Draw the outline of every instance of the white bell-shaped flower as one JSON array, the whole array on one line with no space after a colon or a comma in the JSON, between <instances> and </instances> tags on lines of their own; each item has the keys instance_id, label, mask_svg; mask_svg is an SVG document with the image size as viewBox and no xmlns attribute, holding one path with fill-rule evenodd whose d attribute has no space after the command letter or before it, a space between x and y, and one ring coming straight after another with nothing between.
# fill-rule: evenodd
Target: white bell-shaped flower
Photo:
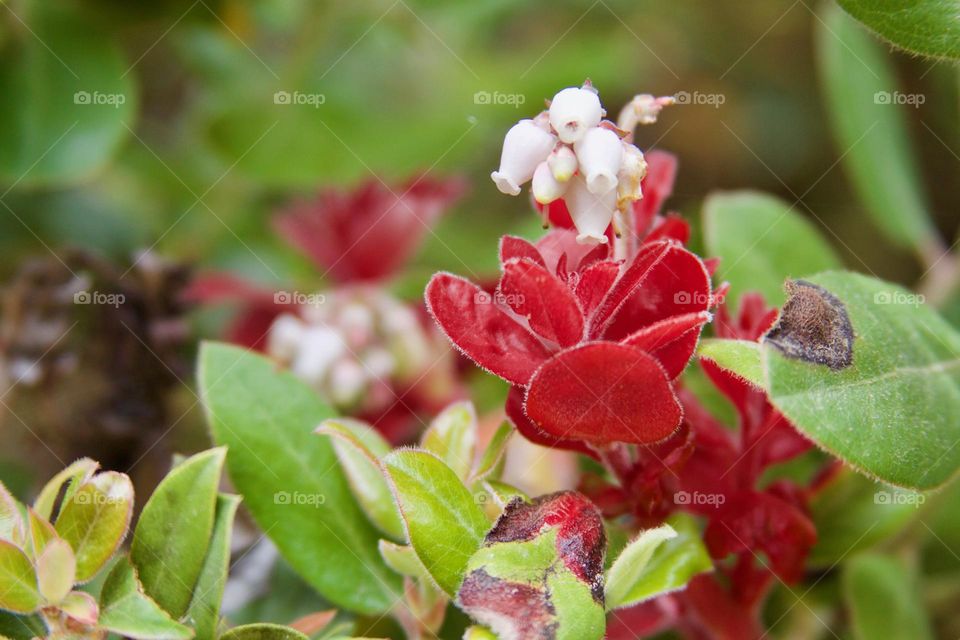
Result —
<instances>
[{"instance_id":1,"label":"white bell-shaped flower","mask_svg":"<svg viewBox=\"0 0 960 640\"><path fill-rule=\"evenodd\" d=\"M295 375L316 386L321 383L333 363L346 354L346 346L340 333L331 327L323 326L310 326L305 329L299 350L291 365L291 369Z\"/></svg>"},{"instance_id":2,"label":"white bell-shaped flower","mask_svg":"<svg viewBox=\"0 0 960 640\"><path fill-rule=\"evenodd\" d=\"M578 233L576 240L581 244L601 244L609 242L605 232L612 221L616 208L617 194L616 189L611 189L605 193L597 195L589 190L582 174L578 174L570 181L564 199Z\"/></svg>"},{"instance_id":3,"label":"white bell-shaped flower","mask_svg":"<svg viewBox=\"0 0 960 640\"><path fill-rule=\"evenodd\" d=\"M289 362L293 360L299 350L306 328L302 320L293 314L286 313L277 317L271 326L267 338L266 350L268 354L284 362Z\"/></svg>"},{"instance_id":4,"label":"white bell-shaped flower","mask_svg":"<svg viewBox=\"0 0 960 640\"><path fill-rule=\"evenodd\" d=\"M499 169L490 175L501 192L510 195L518 195L522 185L531 179L538 165L545 160L552 150L556 142L556 138L529 119L520 121L509 130L505 136Z\"/></svg>"},{"instance_id":5,"label":"white bell-shaped flower","mask_svg":"<svg viewBox=\"0 0 960 640\"><path fill-rule=\"evenodd\" d=\"M547 162L555 180L562 183L567 182L576 172L578 168L578 161L575 152L569 145L563 144L558 144L548 157Z\"/></svg>"},{"instance_id":6,"label":"white bell-shaped flower","mask_svg":"<svg viewBox=\"0 0 960 640\"><path fill-rule=\"evenodd\" d=\"M545 161L538 166L533 176L531 189L534 197L537 202L544 205L548 204L562 197L567 187L568 182L561 182L556 179L547 161Z\"/></svg>"},{"instance_id":7,"label":"white bell-shaped flower","mask_svg":"<svg viewBox=\"0 0 960 640\"><path fill-rule=\"evenodd\" d=\"M621 168L623 152L623 145L618 135L612 130L602 127L595 127L588 130L580 141L575 144L574 148L579 162L580 172L583 176L590 191L600 196L616 188L618 180L617 176Z\"/></svg>"},{"instance_id":8,"label":"white bell-shaped flower","mask_svg":"<svg viewBox=\"0 0 960 640\"><path fill-rule=\"evenodd\" d=\"M550 104L549 111L550 123L561 141L569 144L574 143L581 139L588 130L597 126L600 122L604 114L598 95L592 88L582 88L571 87L562 90L554 96Z\"/></svg>"},{"instance_id":9,"label":"white bell-shaped flower","mask_svg":"<svg viewBox=\"0 0 960 640\"><path fill-rule=\"evenodd\" d=\"M642 152L636 146L623 142L622 147L622 160L621 167L618 177L618 205L642 199L641 183L646 174L647 164Z\"/></svg>"}]
</instances>

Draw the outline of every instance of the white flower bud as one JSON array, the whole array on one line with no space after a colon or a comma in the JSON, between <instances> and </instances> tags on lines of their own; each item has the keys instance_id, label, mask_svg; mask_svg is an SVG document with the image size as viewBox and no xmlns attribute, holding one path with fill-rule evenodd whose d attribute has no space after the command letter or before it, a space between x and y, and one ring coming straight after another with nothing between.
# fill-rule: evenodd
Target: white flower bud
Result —
<instances>
[{"instance_id":1,"label":"white flower bud","mask_svg":"<svg viewBox=\"0 0 960 640\"><path fill-rule=\"evenodd\" d=\"M585 133L583 137L574 147L582 174L590 191L598 195L603 195L617 187L618 180L617 175L621 166L623 153L622 142L617 134L612 130L601 127L594 127Z\"/></svg>"},{"instance_id":2,"label":"white flower bud","mask_svg":"<svg viewBox=\"0 0 960 640\"><path fill-rule=\"evenodd\" d=\"M664 107L675 103L675 97L655 97L649 94L635 95L631 101L624 106L619 115L617 122L619 128L632 133L639 124L646 125L655 123L660 113Z\"/></svg>"},{"instance_id":3,"label":"white flower bud","mask_svg":"<svg viewBox=\"0 0 960 640\"><path fill-rule=\"evenodd\" d=\"M589 88L580 88L570 87L562 90L553 97L549 109L550 122L561 141L569 144L580 140L586 132L600 123L604 113L597 93Z\"/></svg>"},{"instance_id":4,"label":"white flower bud","mask_svg":"<svg viewBox=\"0 0 960 640\"><path fill-rule=\"evenodd\" d=\"M622 162L618 180L618 205L642 199L641 183L647 171L647 164L642 153L636 146L624 142L622 150Z\"/></svg>"},{"instance_id":5,"label":"white flower bud","mask_svg":"<svg viewBox=\"0 0 960 640\"><path fill-rule=\"evenodd\" d=\"M581 244L603 244L608 242L605 232L611 223L615 212L617 195L616 190L612 189L601 195L594 194L588 188L583 176L579 174L570 181L565 197L565 200L575 226L578 232L577 242Z\"/></svg>"},{"instance_id":6,"label":"white flower bud","mask_svg":"<svg viewBox=\"0 0 960 640\"><path fill-rule=\"evenodd\" d=\"M554 136L535 124L532 120L526 119L520 121L507 132L504 141L499 170L492 173L491 177L501 192L508 195L519 195L520 186L531 179L537 166L547 158L557 141Z\"/></svg>"},{"instance_id":7,"label":"white flower bud","mask_svg":"<svg viewBox=\"0 0 960 640\"><path fill-rule=\"evenodd\" d=\"M320 384L331 365L345 353L346 349L342 338L338 332L331 328L323 326L311 326L304 330L299 350L291 366L292 373L314 385Z\"/></svg>"},{"instance_id":8,"label":"white flower bud","mask_svg":"<svg viewBox=\"0 0 960 640\"><path fill-rule=\"evenodd\" d=\"M541 204L546 205L563 196L566 189L567 183L559 182L556 180L549 166L548 162L545 161L538 165L532 180L532 192L536 201Z\"/></svg>"},{"instance_id":9,"label":"white flower bud","mask_svg":"<svg viewBox=\"0 0 960 640\"><path fill-rule=\"evenodd\" d=\"M337 362L331 370L329 384L329 393L333 402L341 406L350 405L357 401L367 385L367 374L357 362L348 358Z\"/></svg>"},{"instance_id":10,"label":"white flower bud","mask_svg":"<svg viewBox=\"0 0 960 640\"><path fill-rule=\"evenodd\" d=\"M565 144L561 144L556 146L549 156L547 162L555 180L562 183L568 181L576 172L578 168L578 161L575 153L571 147Z\"/></svg>"},{"instance_id":11,"label":"white flower bud","mask_svg":"<svg viewBox=\"0 0 960 640\"><path fill-rule=\"evenodd\" d=\"M282 314L273 322L268 333L266 349L268 354L284 362L289 362L294 359L300 347L305 329L305 325L299 318L292 314Z\"/></svg>"}]
</instances>

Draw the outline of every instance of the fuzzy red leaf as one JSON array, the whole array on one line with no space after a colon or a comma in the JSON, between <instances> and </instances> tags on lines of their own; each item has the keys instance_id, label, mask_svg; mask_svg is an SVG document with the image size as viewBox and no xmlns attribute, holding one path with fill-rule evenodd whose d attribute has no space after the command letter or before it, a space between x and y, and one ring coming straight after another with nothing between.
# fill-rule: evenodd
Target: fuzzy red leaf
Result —
<instances>
[{"instance_id":1,"label":"fuzzy red leaf","mask_svg":"<svg viewBox=\"0 0 960 640\"><path fill-rule=\"evenodd\" d=\"M704 311L700 311L667 318L643 328L622 340L621 344L637 347L651 354L663 365L671 379L680 375L695 350L701 329L711 318L711 313Z\"/></svg>"},{"instance_id":2,"label":"fuzzy red leaf","mask_svg":"<svg viewBox=\"0 0 960 640\"><path fill-rule=\"evenodd\" d=\"M525 414L544 431L559 438L579 439L598 444L621 442L647 444L664 439L678 427L682 416L681 408L663 368L653 357L636 348L607 342L594 342L572 348L558 354L545 363L532 379L526 397Z\"/></svg>"},{"instance_id":3,"label":"fuzzy red leaf","mask_svg":"<svg viewBox=\"0 0 960 640\"><path fill-rule=\"evenodd\" d=\"M575 286L575 291L586 318L590 318L611 287L620 271L620 267L617 263L610 261L599 261L592 264L581 271Z\"/></svg>"},{"instance_id":4,"label":"fuzzy red leaf","mask_svg":"<svg viewBox=\"0 0 960 640\"><path fill-rule=\"evenodd\" d=\"M506 263L512 259L526 258L542 266L546 266L539 250L533 244L522 238L514 236L506 235L500 239L500 260L501 264Z\"/></svg>"},{"instance_id":5,"label":"fuzzy red leaf","mask_svg":"<svg viewBox=\"0 0 960 640\"><path fill-rule=\"evenodd\" d=\"M583 315L571 290L542 266L525 259L515 259L503 265L504 273L500 283L500 294L506 303L515 313L526 318L532 330L542 337L565 347L577 343L583 337Z\"/></svg>"},{"instance_id":6,"label":"fuzzy red leaf","mask_svg":"<svg viewBox=\"0 0 960 640\"><path fill-rule=\"evenodd\" d=\"M542 446L579 452L598 459L597 453L588 447L582 440L558 438L545 432L530 420L524 411L524 404L525 388L512 386L507 397L505 409L507 417L524 437L531 442Z\"/></svg>"}]
</instances>

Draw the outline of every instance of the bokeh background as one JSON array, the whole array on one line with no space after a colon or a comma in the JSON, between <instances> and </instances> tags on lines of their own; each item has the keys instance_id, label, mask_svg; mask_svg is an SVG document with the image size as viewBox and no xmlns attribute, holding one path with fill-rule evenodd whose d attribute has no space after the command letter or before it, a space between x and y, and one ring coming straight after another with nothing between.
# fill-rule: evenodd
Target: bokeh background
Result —
<instances>
[{"instance_id":1,"label":"bokeh background","mask_svg":"<svg viewBox=\"0 0 960 640\"><path fill-rule=\"evenodd\" d=\"M499 195L487 176L497 163L503 134L518 118L532 116L557 89L591 79L612 115L637 92L714 96L704 104L677 104L637 134L639 147L669 150L681 158L677 188L670 204L697 227L702 200L715 189L753 188L779 195L823 230L849 267L912 286L927 267L911 252L885 240L853 192L833 135L818 75L814 33L823 27L813 0L561 0L517 2L513 0L160 0L149 4L110 0L0 0L0 282L4 283L0 361L8 367L0 391L0 476L20 494L82 452L129 473L147 488L166 470L171 452L206 446L204 420L191 381L197 339L219 335L226 312L178 303L175 293L192 271L227 270L270 286L295 282L302 290L324 288L314 266L277 239L269 219L283 204L329 185L347 187L369 179L392 184L418 172L465 177L471 190L435 228L411 266L393 286L398 295L416 300L429 275L437 270L495 274L497 238L506 232L533 235L541 228L526 199ZM957 71L950 64L889 52L902 92L924 96L923 105L903 108L931 215L949 245L960 217ZM105 320L54 301L62 266L140 291L141 305ZM25 371L10 368L16 353L43 364L28 376L36 385L12 385Z\"/></svg>"}]
</instances>

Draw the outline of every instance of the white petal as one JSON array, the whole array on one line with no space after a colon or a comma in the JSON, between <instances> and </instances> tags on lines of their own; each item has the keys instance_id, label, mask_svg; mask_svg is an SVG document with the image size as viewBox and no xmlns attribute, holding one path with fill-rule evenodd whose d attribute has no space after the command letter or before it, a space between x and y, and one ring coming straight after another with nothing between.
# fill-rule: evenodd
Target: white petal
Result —
<instances>
[{"instance_id":1,"label":"white petal","mask_svg":"<svg viewBox=\"0 0 960 640\"><path fill-rule=\"evenodd\" d=\"M622 143L618 135L610 129L598 127L594 127L586 132L582 139L576 143L574 148L577 156L581 173L584 177L588 187L592 193L602 195L612 190L617 186L618 180L617 175L621 168L623 152Z\"/></svg>"},{"instance_id":2,"label":"white petal","mask_svg":"<svg viewBox=\"0 0 960 640\"><path fill-rule=\"evenodd\" d=\"M501 192L510 195L517 195L520 191L520 186L531 179L537 166L547 158L557 141L554 136L535 124L532 120L526 119L519 122L510 129L505 136L499 170L492 173L491 177Z\"/></svg>"},{"instance_id":3,"label":"white petal","mask_svg":"<svg viewBox=\"0 0 960 640\"><path fill-rule=\"evenodd\" d=\"M623 143L622 163L618 179L618 203L635 201L642 198L641 182L646 173L647 165L642 152L633 144Z\"/></svg>"},{"instance_id":4,"label":"white petal","mask_svg":"<svg viewBox=\"0 0 960 640\"><path fill-rule=\"evenodd\" d=\"M532 183L532 192L536 201L541 204L548 204L563 196L566 189L567 183L557 181L549 166L548 162L544 161L538 166L533 176Z\"/></svg>"},{"instance_id":5,"label":"white petal","mask_svg":"<svg viewBox=\"0 0 960 640\"><path fill-rule=\"evenodd\" d=\"M578 163L576 155L572 148L564 143L556 146L549 156L547 162L555 179L560 182L567 182L574 174L578 168Z\"/></svg>"},{"instance_id":6,"label":"white petal","mask_svg":"<svg viewBox=\"0 0 960 640\"><path fill-rule=\"evenodd\" d=\"M281 361L288 362L292 361L299 349L305 330L305 325L299 318L291 314L281 314L271 325L267 338L267 353Z\"/></svg>"},{"instance_id":7,"label":"white petal","mask_svg":"<svg viewBox=\"0 0 960 640\"><path fill-rule=\"evenodd\" d=\"M616 208L616 190L611 190L599 196L589 191L582 175L578 174L571 180L565 196L565 200L578 233L577 242L583 244L600 244L607 243L608 239L605 233L611 222Z\"/></svg>"},{"instance_id":8,"label":"white petal","mask_svg":"<svg viewBox=\"0 0 960 640\"><path fill-rule=\"evenodd\" d=\"M604 113L598 96L594 90L573 87L564 89L555 95L550 105L549 112L550 122L562 142L573 143L581 139L587 130L597 126L600 122Z\"/></svg>"},{"instance_id":9,"label":"white petal","mask_svg":"<svg viewBox=\"0 0 960 640\"><path fill-rule=\"evenodd\" d=\"M292 371L299 377L313 384L319 384L332 364L346 352L345 345L342 338L338 332L328 327L315 326L305 329L299 351L291 366Z\"/></svg>"}]
</instances>

